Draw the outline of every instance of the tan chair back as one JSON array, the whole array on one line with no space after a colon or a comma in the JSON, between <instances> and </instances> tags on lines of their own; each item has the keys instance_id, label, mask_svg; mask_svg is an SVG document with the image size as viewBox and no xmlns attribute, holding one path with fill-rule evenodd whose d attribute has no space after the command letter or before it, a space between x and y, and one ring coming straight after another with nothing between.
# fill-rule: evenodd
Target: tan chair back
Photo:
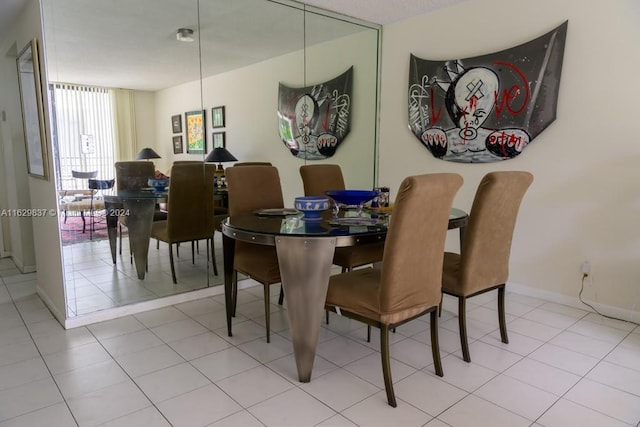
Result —
<instances>
[{"instance_id":1,"label":"tan chair back","mask_svg":"<svg viewBox=\"0 0 640 427\"><path fill-rule=\"evenodd\" d=\"M169 188L167 226L167 233L170 241L185 241L202 239L208 236L213 236L215 229L213 198L214 187L213 186L215 166L191 163L175 164L171 170L171 176Z\"/></svg>"},{"instance_id":2,"label":"tan chair back","mask_svg":"<svg viewBox=\"0 0 640 427\"><path fill-rule=\"evenodd\" d=\"M148 179L154 177L155 169L154 163L147 161L124 161L115 163L116 177L116 190L133 191L148 187Z\"/></svg>"},{"instance_id":3,"label":"tan chair back","mask_svg":"<svg viewBox=\"0 0 640 427\"><path fill-rule=\"evenodd\" d=\"M284 208L283 197L279 175L277 168L272 166L266 166L249 165L240 167L235 166L225 169L229 202L229 214L231 216L266 208Z\"/></svg>"},{"instance_id":4,"label":"tan chair back","mask_svg":"<svg viewBox=\"0 0 640 427\"><path fill-rule=\"evenodd\" d=\"M503 284L507 281L509 272L509 260L513 233L520 205L525 193L533 181L533 176L530 172L510 171L504 172L491 172L484 176L479 185L472 206L461 252L459 285L464 295L469 295L492 286Z\"/></svg>"},{"instance_id":5,"label":"tan chair back","mask_svg":"<svg viewBox=\"0 0 640 427\"><path fill-rule=\"evenodd\" d=\"M412 308L437 306L441 298L442 271L445 242L450 212L454 198L463 181L461 175L450 173L442 173L408 177L404 179L398 191L385 243L381 274L380 309L382 314L398 313Z\"/></svg>"},{"instance_id":6,"label":"tan chair back","mask_svg":"<svg viewBox=\"0 0 640 427\"><path fill-rule=\"evenodd\" d=\"M250 162L238 162L233 165L235 166L272 166L272 163L268 162L263 162L254 161Z\"/></svg>"},{"instance_id":7,"label":"tan chair back","mask_svg":"<svg viewBox=\"0 0 640 427\"><path fill-rule=\"evenodd\" d=\"M345 182L339 165L333 164L318 164L316 165L304 165L300 167L300 174L303 182L304 192L305 196L326 196L325 192L331 190L345 190Z\"/></svg>"}]
</instances>

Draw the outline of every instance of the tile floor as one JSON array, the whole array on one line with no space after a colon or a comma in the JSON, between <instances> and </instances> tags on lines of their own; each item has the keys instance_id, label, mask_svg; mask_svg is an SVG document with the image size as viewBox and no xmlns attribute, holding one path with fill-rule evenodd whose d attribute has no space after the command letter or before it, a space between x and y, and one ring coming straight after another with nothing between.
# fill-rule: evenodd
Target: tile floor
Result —
<instances>
[{"instance_id":1,"label":"tile floor","mask_svg":"<svg viewBox=\"0 0 640 427\"><path fill-rule=\"evenodd\" d=\"M454 301L447 298L439 329L445 377L434 376L429 344L428 317L400 327L392 337L392 369L398 403L395 409L387 405L383 386L377 336L367 344L364 326L332 314L330 324L323 326L311 383L298 383L287 327L286 310L277 305L278 286L272 286L272 343L265 344L261 287L240 291L233 339L226 336L223 296L211 297L71 330L63 330L34 293L34 275L20 275L8 260L0 260L0 426L412 426L509 426L640 426L640 326L609 320L589 312L512 293L507 294L510 345L500 343L494 295L479 296L470 301L468 314L472 364L461 361Z\"/></svg>"},{"instance_id":2,"label":"tile floor","mask_svg":"<svg viewBox=\"0 0 640 427\"><path fill-rule=\"evenodd\" d=\"M177 257L174 245L174 255L178 285L173 285L169 261L168 245L162 242L157 250L155 240L150 243L148 262L148 270L144 281L138 280L135 266L131 263L127 237L123 237L123 246L122 255L117 255L117 262L114 269L108 240L89 241L63 246L63 256L65 267L65 285L68 304L67 309L69 317L92 313L102 310L204 288L207 284L207 267L209 267L209 286L222 285L222 239L220 233L216 233L215 245L217 266L220 270L218 276L214 275L212 263L207 264L207 255L205 241L200 241L198 245L200 250L195 254L195 261L192 261L190 244L182 244Z\"/></svg>"}]
</instances>

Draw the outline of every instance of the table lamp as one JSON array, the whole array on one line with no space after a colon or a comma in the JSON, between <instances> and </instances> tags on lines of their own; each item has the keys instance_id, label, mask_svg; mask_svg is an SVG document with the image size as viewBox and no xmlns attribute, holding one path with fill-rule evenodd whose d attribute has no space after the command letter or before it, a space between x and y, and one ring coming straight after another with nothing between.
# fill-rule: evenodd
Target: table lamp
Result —
<instances>
[{"instance_id":1,"label":"table lamp","mask_svg":"<svg viewBox=\"0 0 640 427\"><path fill-rule=\"evenodd\" d=\"M206 157L204 162L211 163L218 163L216 170L215 175L219 177L224 175L224 169L221 163L224 162L231 162L239 160L233 156L226 148L222 147L215 147Z\"/></svg>"},{"instance_id":2,"label":"table lamp","mask_svg":"<svg viewBox=\"0 0 640 427\"><path fill-rule=\"evenodd\" d=\"M136 155L136 160L147 160L152 159L161 158L153 149L149 148L144 148Z\"/></svg>"}]
</instances>

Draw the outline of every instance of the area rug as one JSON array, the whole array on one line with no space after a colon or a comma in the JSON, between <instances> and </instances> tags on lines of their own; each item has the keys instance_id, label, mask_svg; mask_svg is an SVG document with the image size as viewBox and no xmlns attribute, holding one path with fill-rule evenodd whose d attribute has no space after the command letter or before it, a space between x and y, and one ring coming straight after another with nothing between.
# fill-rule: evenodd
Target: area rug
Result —
<instances>
[{"instance_id":1,"label":"area rug","mask_svg":"<svg viewBox=\"0 0 640 427\"><path fill-rule=\"evenodd\" d=\"M91 241L98 241L108 239L108 234L104 217L95 217L94 230L90 233L89 228L92 220L89 216L85 218L86 224L85 232L83 234L83 224L81 216L69 215L65 223L64 216L59 220L61 240L63 245L68 245L76 243ZM126 234L126 228L123 228L123 234Z\"/></svg>"}]
</instances>

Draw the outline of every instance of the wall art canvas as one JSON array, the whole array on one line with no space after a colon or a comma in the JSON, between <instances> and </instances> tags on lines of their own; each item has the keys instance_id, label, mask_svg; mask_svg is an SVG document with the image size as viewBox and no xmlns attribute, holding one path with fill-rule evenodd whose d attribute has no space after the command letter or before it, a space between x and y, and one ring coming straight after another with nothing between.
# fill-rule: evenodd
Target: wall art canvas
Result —
<instances>
[{"instance_id":1,"label":"wall art canvas","mask_svg":"<svg viewBox=\"0 0 640 427\"><path fill-rule=\"evenodd\" d=\"M332 157L350 130L351 116L352 90L353 66L336 78L326 82L302 88L292 88L281 83L279 87L278 104L278 114L279 133L282 141L294 156L309 160L318 160Z\"/></svg>"},{"instance_id":2,"label":"wall art canvas","mask_svg":"<svg viewBox=\"0 0 640 427\"><path fill-rule=\"evenodd\" d=\"M471 163L484 163L510 159L520 154L533 139L555 120L568 20L561 25L540 37L518 46L495 53L470 58L441 61L422 59L412 54L410 60L408 103L409 129L434 156L444 160Z\"/></svg>"},{"instance_id":3,"label":"wall art canvas","mask_svg":"<svg viewBox=\"0 0 640 427\"><path fill-rule=\"evenodd\" d=\"M196 111L192 111L185 113L185 121L187 136L187 153L194 154L204 154L206 150L205 127L205 110L198 110Z\"/></svg>"}]
</instances>

